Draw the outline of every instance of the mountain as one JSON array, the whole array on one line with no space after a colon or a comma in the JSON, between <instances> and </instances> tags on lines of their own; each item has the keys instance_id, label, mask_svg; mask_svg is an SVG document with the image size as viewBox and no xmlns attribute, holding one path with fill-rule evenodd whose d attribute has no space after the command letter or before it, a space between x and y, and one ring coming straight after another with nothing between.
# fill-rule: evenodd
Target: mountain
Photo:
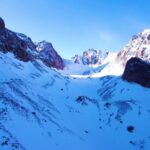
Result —
<instances>
[{"instance_id":1,"label":"mountain","mask_svg":"<svg viewBox=\"0 0 150 150\"><path fill-rule=\"evenodd\" d=\"M36 49L39 53L38 57L49 67L53 67L57 69L63 69L65 67L64 64L63 60L56 51L53 47L52 44L46 41L43 41L36 43Z\"/></svg>"},{"instance_id":2,"label":"mountain","mask_svg":"<svg viewBox=\"0 0 150 150\"><path fill-rule=\"evenodd\" d=\"M111 149L143 149L148 150L150 146L149 129L149 108L150 104L149 100L150 92L148 88L144 88L134 83L131 84L125 81L120 77L112 76L107 76L100 78L69 78L61 75L55 70L49 68L39 61L38 63L28 62L28 63L18 60L10 53L5 54L0 52L0 67L1 65L0 84L0 150L17 150L39 150L43 149L48 150L49 148L57 150L65 150L72 145L71 149L75 150L77 149L98 150L102 147L104 150Z\"/></svg>"},{"instance_id":3,"label":"mountain","mask_svg":"<svg viewBox=\"0 0 150 150\"><path fill-rule=\"evenodd\" d=\"M125 67L125 66L127 62L130 58L135 57L142 58L140 59L147 61L145 62L150 62L150 29L147 29L137 35L134 35L125 47L123 47L119 52L111 53L109 51L104 59L102 59L101 64L97 66L99 67L100 66L103 68L99 71L95 72L88 75L90 77L101 77L109 74L110 75L122 75L124 71ZM90 67L91 68L94 66ZM97 67L96 65L95 67Z\"/></svg>"},{"instance_id":4,"label":"mountain","mask_svg":"<svg viewBox=\"0 0 150 150\"><path fill-rule=\"evenodd\" d=\"M26 36L22 34L18 34L7 29L4 25L4 21L0 18L1 27L0 30L0 50L4 52L4 53L11 52L19 59L25 61L32 61L34 58L34 53L36 53L35 48L35 46L31 40L31 39Z\"/></svg>"},{"instance_id":5,"label":"mountain","mask_svg":"<svg viewBox=\"0 0 150 150\"><path fill-rule=\"evenodd\" d=\"M35 45L30 38L25 35L20 33L16 33L12 31L7 29L5 26L5 24L2 18L0 18L0 50L4 52L4 53L11 52L19 59L25 61L35 61L38 59L39 59L49 67L53 67L58 69L62 69L64 68L64 64L62 59L59 55L55 50L52 45L52 44L45 41L40 42ZM39 50L39 49L41 49L40 53Z\"/></svg>"},{"instance_id":6,"label":"mountain","mask_svg":"<svg viewBox=\"0 0 150 150\"><path fill-rule=\"evenodd\" d=\"M128 60L132 57L139 57L146 61L150 62L150 29L147 29L145 30L141 33L137 34L139 35L134 35L127 45L117 54L117 61L121 63L121 64L125 66L125 65L127 61Z\"/></svg>"},{"instance_id":7,"label":"mountain","mask_svg":"<svg viewBox=\"0 0 150 150\"><path fill-rule=\"evenodd\" d=\"M85 51L84 51L82 55L80 57L77 53L74 57L72 57L73 62L78 64L89 65L101 64L104 59L106 58L109 53L109 52L102 53L102 52L101 50L89 49Z\"/></svg>"},{"instance_id":8,"label":"mountain","mask_svg":"<svg viewBox=\"0 0 150 150\"><path fill-rule=\"evenodd\" d=\"M0 64L1 68L0 75L0 150L57 150L114 150L150 150L150 130L149 126L150 116L150 103L149 99L150 95L150 91L149 87L144 85L139 81L140 77L149 77L149 63L137 58L132 58L127 61L123 75L117 76L110 73L114 68L106 71L104 76L97 75L109 66L117 64L117 53L110 53L103 62L102 64L97 66L102 68L99 73L96 67L93 76L80 74L80 76L75 77L70 74L65 75L66 68L59 70L49 66L43 61L55 56L50 52L53 48L51 44L44 41L40 43L32 43L36 48L28 50L24 48L20 49L17 42L9 43L9 50L5 49L6 39L0 34ZM27 36L19 35L11 31L6 30L0 20L0 33L4 30L15 37L14 41L25 40ZM22 52L34 59L23 59L16 52ZM75 64L71 61L64 60L65 67L72 66ZM25 45L29 46L31 41L27 38L29 40ZM85 67L91 69L89 65L85 65L81 64ZM120 65L123 67L119 70L124 69L121 60ZM131 81L129 77L133 77Z\"/></svg>"},{"instance_id":9,"label":"mountain","mask_svg":"<svg viewBox=\"0 0 150 150\"><path fill-rule=\"evenodd\" d=\"M64 60L65 66L66 67L62 70L64 71L60 71L62 74L71 76L76 77L84 77L82 78L89 77L101 77L109 74L114 75L121 75L123 73L124 67L118 65L116 62L117 53L115 52L107 52L107 54L102 56L104 56L106 57L102 57L99 61L100 61L100 63L92 64L84 64L82 61L82 57L79 58L81 58L79 62L80 63L76 63L73 58L73 60Z\"/></svg>"}]
</instances>

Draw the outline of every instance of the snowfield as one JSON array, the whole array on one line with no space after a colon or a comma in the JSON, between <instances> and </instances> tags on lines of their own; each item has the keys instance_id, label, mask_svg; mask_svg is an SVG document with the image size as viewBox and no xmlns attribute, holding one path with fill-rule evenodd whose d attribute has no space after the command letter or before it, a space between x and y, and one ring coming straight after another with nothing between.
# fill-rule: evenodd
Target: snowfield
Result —
<instances>
[{"instance_id":1,"label":"snowfield","mask_svg":"<svg viewBox=\"0 0 150 150\"><path fill-rule=\"evenodd\" d=\"M63 75L56 70L48 68L41 61L27 62L27 63L17 60L11 53L4 54L0 52L0 64L1 68L0 75L0 150L71 150L141 150L150 150L150 130L149 126L150 118L150 89L146 88L134 83L129 83L122 80L121 76L112 75L98 76L95 77L89 76L82 78L69 75ZM83 73L80 77L84 77Z\"/></svg>"}]
</instances>

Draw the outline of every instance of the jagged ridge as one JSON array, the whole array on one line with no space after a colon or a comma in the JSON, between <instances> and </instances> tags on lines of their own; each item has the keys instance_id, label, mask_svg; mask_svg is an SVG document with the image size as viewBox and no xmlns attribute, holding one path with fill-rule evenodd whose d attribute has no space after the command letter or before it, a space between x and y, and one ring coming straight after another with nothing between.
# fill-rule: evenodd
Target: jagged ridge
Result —
<instances>
[{"instance_id":1,"label":"jagged ridge","mask_svg":"<svg viewBox=\"0 0 150 150\"><path fill-rule=\"evenodd\" d=\"M64 67L64 63L62 59L59 55L55 50L52 45L53 44L43 41L41 42L36 45L32 42L31 38L30 38L25 35L20 33L16 33L12 31L5 28L5 24L2 18L0 18L0 51L4 52L4 53L8 52L12 52L17 58L23 61L36 61L34 60L38 59L42 60L48 67L53 67L59 69L63 69ZM41 51L39 53L39 49L40 47Z\"/></svg>"}]
</instances>

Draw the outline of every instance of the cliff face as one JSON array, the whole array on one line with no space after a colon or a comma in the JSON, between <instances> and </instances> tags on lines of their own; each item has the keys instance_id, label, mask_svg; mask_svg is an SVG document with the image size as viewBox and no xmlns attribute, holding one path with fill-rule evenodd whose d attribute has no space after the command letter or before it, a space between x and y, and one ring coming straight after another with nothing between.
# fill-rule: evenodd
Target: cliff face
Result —
<instances>
[{"instance_id":1,"label":"cliff face","mask_svg":"<svg viewBox=\"0 0 150 150\"><path fill-rule=\"evenodd\" d=\"M63 63L61 58L54 49L52 44L44 41L34 44L31 39L24 35L13 32L5 28L4 20L0 20L0 67L2 68L0 72L0 150L69 150L67 149L76 150L101 150L150 150L150 130L149 126L150 118L150 90L141 86L149 87L150 75L150 65L139 58L132 58L127 63L123 76L112 76L111 73L124 69L123 65L116 67L118 64L127 61L120 58L129 58L129 51L122 56L116 58L116 54L109 54L102 64L97 66L100 68L93 68L92 74L101 70L105 71L102 76L98 75L97 77L91 76L72 76L70 75L64 76L59 72L48 67L63 68ZM88 62L95 62L90 60L92 55L84 53L85 57L91 61ZM69 66L73 69L73 65L82 66L74 63ZM82 65L86 68L91 69L89 65ZM128 82L135 82L141 85L131 84ZM34 61L34 63L26 63L26 61Z\"/></svg>"},{"instance_id":2,"label":"cliff face","mask_svg":"<svg viewBox=\"0 0 150 150\"><path fill-rule=\"evenodd\" d=\"M1 18L0 21L0 50L5 53L7 52L11 52L19 59L25 61L29 61L33 60L34 57L32 51L35 51L35 46L32 41L31 39L26 36L22 34L18 34L5 28L4 22Z\"/></svg>"},{"instance_id":3,"label":"cliff face","mask_svg":"<svg viewBox=\"0 0 150 150\"><path fill-rule=\"evenodd\" d=\"M84 65L88 65L101 64L104 59L108 56L109 52L103 53L101 52L103 51L93 49L89 49L85 51L84 51L82 55L80 56L76 54L72 59L73 59L74 63L82 64Z\"/></svg>"},{"instance_id":4,"label":"cliff face","mask_svg":"<svg viewBox=\"0 0 150 150\"><path fill-rule=\"evenodd\" d=\"M150 62L150 29L146 29L148 30L145 30L141 33L137 35L134 35L127 45L118 53L117 57L117 61L121 62L124 67L126 63L131 57L138 57L146 61Z\"/></svg>"},{"instance_id":5,"label":"cliff face","mask_svg":"<svg viewBox=\"0 0 150 150\"><path fill-rule=\"evenodd\" d=\"M63 60L53 47L51 43L44 41L37 43L36 48L36 49L39 53L38 57L44 62L47 66L52 67L59 69L63 69L64 68L64 64Z\"/></svg>"},{"instance_id":6,"label":"cliff face","mask_svg":"<svg viewBox=\"0 0 150 150\"><path fill-rule=\"evenodd\" d=\"M9 52L13 53L16 57L17 58L23 61L33 61L37 59L41 59L45 65L46 64L49 67L53 67L58 69L62 69L64 68L64 64L62 59L57 52L56 52L51 43L45 42L41 42L36 45L32 42L31 38L23 34L14 32L10 30L5 27L5 24L2 18L0 18L0 51L4 52L5 53ZM40 52L37 50L41 49L41 51Z\"/></svg>"}]
</instances>

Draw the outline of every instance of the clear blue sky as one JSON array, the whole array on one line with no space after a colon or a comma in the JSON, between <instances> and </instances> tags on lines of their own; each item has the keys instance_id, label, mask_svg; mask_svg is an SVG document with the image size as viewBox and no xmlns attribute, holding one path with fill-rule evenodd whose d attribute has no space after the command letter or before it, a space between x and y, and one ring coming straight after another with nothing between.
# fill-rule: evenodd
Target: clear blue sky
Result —
<instances>
[{"instance_id":1,"label":"clear blue sky","mask_svg":"<svg viewBox=\"0 0 150 150\"><path fill-rule=\"evenodd\" d=\"M81 54L85 50L89 48L101 49L106 51L108 50L112 51L116 51L122 48L126 44L133 34L140 32L146 28L150 28L150 0L0 0L0 16L5 20L7 28L19 32L24 33L32 38L33 41L37 41L46 40L52 43L54 47L63 57L68 58L77 53Z\"/></svg>"}]
</instances>

